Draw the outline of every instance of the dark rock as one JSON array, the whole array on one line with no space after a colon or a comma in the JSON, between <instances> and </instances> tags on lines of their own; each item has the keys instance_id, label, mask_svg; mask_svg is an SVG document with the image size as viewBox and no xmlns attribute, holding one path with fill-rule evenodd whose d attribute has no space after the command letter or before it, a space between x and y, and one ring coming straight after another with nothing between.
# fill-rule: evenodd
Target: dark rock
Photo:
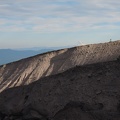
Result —
<instances>
[{"instance_id":1,"label":"dark rock","mask_svg":"<svg viewBox=\"0 0 120 120\"><path fill-rule=\"evenodd\" d=\"M24 111L23 118L25 120L32 120L30 119L39 120L47 120L47 118L43 115L42 115L38 112L35 110L30 110L25 113Z\"/></svg>"},{"instance_id":2,"label":"dark rock","mask_svg":"<svg viewBox=\"0 0 120 120\"><path fill-rule=\"evenodd\" d=\"M0 120L2 120L7 116L1 112L0 113Z\"/></svg>"}]
</instances>

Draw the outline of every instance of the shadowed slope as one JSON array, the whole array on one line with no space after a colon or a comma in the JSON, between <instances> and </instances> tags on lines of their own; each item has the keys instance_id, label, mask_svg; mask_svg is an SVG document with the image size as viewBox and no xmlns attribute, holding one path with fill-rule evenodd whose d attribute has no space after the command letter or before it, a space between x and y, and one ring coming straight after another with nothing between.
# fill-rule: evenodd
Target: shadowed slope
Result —
<instances>
[{"instance_id":1,"label":"shadowed slope","mask_svg":"<svg viewBox=\"0 0 120 120\"><path fill-rule=\"evenodd\" d=\"M44 120L42 118L45 120L49 119L52 120L74 120L72 119L79 120L119 120L120 116L120 62L118 59L118 61L114 61L89 65L76 67L62 73L55 75L42 78L37 81L26 86L21 86L3 91L0 95L0 112L1 114L5 114L5 116L11 116L19 118L24 120L25 119L29 119L38 117L40 120Z\"/></svg>"},{"instance_id":2,"label":"shadowed slope","mask_svg":"<svg viewBox=\"0 0 120 120\"><path fill-rule=\"evenodd\" d=\"M60 73L68 69L76 66L77 65L83 65L107 61L116 60L120 54L120 41L117 41L113 42L105 43L89 45L74 47L75 48L66 49L50 52L43 54L38 55L30 58L25 59L12 63L4 65L0 67L0 91L3 91L4 89L22 85L25 85L35 81L42 77L43 77L55 74Z\"/></svg>"}]
</instances>

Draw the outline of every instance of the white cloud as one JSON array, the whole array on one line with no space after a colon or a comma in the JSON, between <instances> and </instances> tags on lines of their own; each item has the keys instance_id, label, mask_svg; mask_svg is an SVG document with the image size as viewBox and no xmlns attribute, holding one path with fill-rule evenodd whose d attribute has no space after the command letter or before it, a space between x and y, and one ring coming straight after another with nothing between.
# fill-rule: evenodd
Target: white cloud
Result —
<instances>
[{"instance_id":1,"label":"white cloud","mask_svg":"<svg viewBox=\"0 0 120 120\"><path fill-rule=\"evenodd\" d=\"M119 18L120 10L120 1L110 0L103 1L103 0L75 0L45 0L47 1L41 0L3 0L5 1L0 0L0 30L5 31L11 31L11 29L14 31L27 31L48 32L59 32L74 31L78 31L86 29L101 29L107 27L105 28L114 29L119 27L114 23L120 23L120 16ZM107 23L107 25L103 24Z\"/></svg>"}]
</instances>

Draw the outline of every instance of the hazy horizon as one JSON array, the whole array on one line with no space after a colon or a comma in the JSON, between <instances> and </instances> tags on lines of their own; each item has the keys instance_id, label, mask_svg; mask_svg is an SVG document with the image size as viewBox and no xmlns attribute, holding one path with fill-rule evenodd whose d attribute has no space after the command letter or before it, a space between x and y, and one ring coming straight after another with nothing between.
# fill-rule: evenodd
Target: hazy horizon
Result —
<instances>
[{"instance_id":1,"label":"hazy horizon","mask_svg":"<svg viewBox=\"0 0 120 120\"><path fill-rule=\"evenodd\" d=\"M6 49L10 50L8 49L13 50L32 50L36 49L36 50L49 49L53 49L54 51L54 48L57 49L61 48L59 49L63 48L76 47L74 46L41 46L33 47L35 46L31 47L26 47L28 46L24 47L20 47L6 48L0 48L0 50L5 50L3 49L8 50Z\"/></svg>"},{"instance_id":2,"label":"hazy horizon","mask_svg":"<svg viewBox=\"0 0 120 120\"><path fill-rule=\"evenodd\" d=\"M14 49L19 48L26 48L46 46L49 47L72 46L77 46L81 44L88 44L95 43L108 42L110 39L115 40L119 40L120 38L119 32L120 30L120 16L119 18L120 10L120 1L109 0L103 1L105 0L90 0L92 1L87 0L81 1L83 0L45 0L47 1L39 0L6 0L4 1L0 1L0 47L1 49L6 48Z\"/></svg>"},{"instance_id":3,"label":"hazy horizon","mask_svg":"<svg viewBox=\"0 0 120 120\"><path fill-rule=\"evenodd\" d=\"M15 47L5 48L0 48L0 50L3 49L17 50L32 50L37 49L35 50L49 49L53 49L54 51L54 47L56 49L69 48L78 46L82 46L86 45L93 44L105 43L110 42L118 41L120 40L116 40L108 39L110 40L102 41L94 42L86 43L86 44L79 41L78 41L76 45L74 44L75 45L61 46L32 46L26 47L28 46L22 47L17 47L13 46Z\"/></svg>"}]
</instances>

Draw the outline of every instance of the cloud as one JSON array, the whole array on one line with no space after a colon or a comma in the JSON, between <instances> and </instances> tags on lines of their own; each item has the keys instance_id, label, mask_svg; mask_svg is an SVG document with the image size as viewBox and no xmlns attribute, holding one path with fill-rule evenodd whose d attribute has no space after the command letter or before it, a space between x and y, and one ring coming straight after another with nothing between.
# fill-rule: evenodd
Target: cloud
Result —
<instances>
[{"instance_id":1,"label":"cloud","mask_svg":"<svg viewBox=\"0 0 120 120\"><path fill-rule=\"evenodd\" d=\"M108 29L115 29L120 25L115 23L120 23L120 16L119 18L120 10L120 1L110 0L102 1L104 0L90 0L92 1L86 0L45 0L47 1L41 0L7 0L3 1L1 0L0 3L0 31L11 31L12 28L12 31L25 31L46 32L58 32L79 31L89 29L100 29L104 28Z\"/></svg>"}]
</instances>

